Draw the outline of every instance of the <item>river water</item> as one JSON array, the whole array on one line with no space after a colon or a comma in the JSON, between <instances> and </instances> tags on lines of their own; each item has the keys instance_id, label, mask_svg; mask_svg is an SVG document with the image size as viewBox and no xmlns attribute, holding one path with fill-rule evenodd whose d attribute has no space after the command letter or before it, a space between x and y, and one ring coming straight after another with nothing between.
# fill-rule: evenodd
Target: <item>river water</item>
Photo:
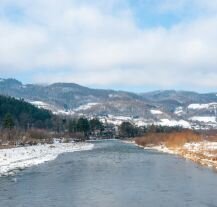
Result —
<instances>
[{"instance_id":1,"label":"river water","mask_svg":"<svg viewBox=\"0 0 217 207\"><path fill-rule=\"evenodd\" d=\"M0 207L183 207L187 206L192 207L217 207L217 173L209 169L200 166L176 156L161 153L153 151L147 151L132 145L123 143L119 141L103 141L101 142L95 142L95 147L92 151L88 151L69 153L60 155L56 160L37 166L27 169L19 173L14 177L4 177L0 178Z\"/></svg>"}]
</instances>

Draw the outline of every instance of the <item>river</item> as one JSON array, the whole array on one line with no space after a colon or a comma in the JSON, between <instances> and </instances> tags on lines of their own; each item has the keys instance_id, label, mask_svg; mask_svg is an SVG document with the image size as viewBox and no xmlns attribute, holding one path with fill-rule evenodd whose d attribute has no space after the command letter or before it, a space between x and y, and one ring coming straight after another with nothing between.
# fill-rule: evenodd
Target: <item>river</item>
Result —
<instances>
[{"instance_id":1,"label":"river","mask_svg":"<svg viewBox=\"0 0 217 207\"><path fill-rule=\"evenodd\" d=\"M29 168L19 173L13 177L0 177L0 207L183 207L187 206L192 207L217 207L217 173L213 171L181 158L173 155L164 154L154 151L147 151L130 144L125 144L119 141L103 141L99 142L94 142L95 146L93 150L62 154L56 160L37 166Z\"/></svg>"}]
</instances>

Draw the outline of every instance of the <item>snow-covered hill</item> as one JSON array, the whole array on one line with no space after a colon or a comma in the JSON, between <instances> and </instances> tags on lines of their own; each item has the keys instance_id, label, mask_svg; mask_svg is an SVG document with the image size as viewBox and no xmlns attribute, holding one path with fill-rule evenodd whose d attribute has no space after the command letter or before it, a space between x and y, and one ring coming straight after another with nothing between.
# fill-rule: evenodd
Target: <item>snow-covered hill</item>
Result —
<instances>
[{"instance_id":1,"label":"snow-covered hill","mask_svg":"<svg viewBox=\"0 0 217 207\"><path fill-rule=\"evenodd\" d=\"M22 98L27 101L40 108L44 108L50 110L55 114L78 116L84 115L90 117L98 117L102 119L106 119L109 123L119 124L124 121L131 121L139 126L143 125L154 124L174 126L179 125L187 128L191 127L196 128L217 128L216 115L217 117L217 98L216 93L199 94L195 92L181 91L156 91L148 93L138 94L129 92L109 90L92 89L72 83L57 83L49 85L23 84L21 82L14 79L0 79L0 94L12 96L18 98Z\"/></svg>"}]
</instances>

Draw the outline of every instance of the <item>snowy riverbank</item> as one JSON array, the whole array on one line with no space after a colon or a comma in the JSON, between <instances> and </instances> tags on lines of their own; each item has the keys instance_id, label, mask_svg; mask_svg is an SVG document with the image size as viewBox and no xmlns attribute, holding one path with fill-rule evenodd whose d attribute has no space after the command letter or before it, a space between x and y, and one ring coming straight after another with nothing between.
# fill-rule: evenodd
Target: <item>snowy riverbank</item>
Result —
<instances>
[{"instance_id":1,"label":"snowy riverbank","mask_svg":"<svg viewBox=\"0 0 217 207\"><path fill-rule=\"evenodd\" d=\"M70 152L80 151L85 150L89 150L93 149L94 145L90 143L58 143L56 144L49 144L33 146L25 147L21 147L9 149L4 149L0 150L0 176L14 175L17 171L36 165L52 160L56 159L58 155L63 153Z\"/></svg>"},{"instance_id":2,"label":"snowy riverbank","mask_svg":"<svg viewBox=\"0 0 217 207\"><path fill-rule=\"evenodd\" d=\"M169 148L164 145L165 144L159 145L152 145L145 147L137 145L133 140L132 142L128 142L128 143L132 143L147 150L154 150L165 153L171 154L178 155L195 162L200 164L217 170L217 142L212 142L206 141L187 143L182 146L183 147Z\"/></svg>"}]
</instances>

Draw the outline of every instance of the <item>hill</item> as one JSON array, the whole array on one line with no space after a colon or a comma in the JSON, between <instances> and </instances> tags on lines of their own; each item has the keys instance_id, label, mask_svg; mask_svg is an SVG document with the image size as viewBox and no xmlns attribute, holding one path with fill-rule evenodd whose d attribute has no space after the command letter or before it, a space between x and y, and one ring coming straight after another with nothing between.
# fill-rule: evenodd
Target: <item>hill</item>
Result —
<instances>
[{"instance_id":1,"label":"hill","mask_svg":"<svg viewBox=\"0 0 217 207\"><path fill-rule=\"evenodd\" d=\"M216 119L217 99L216 93L208 93L204 94L188 91L177 91L173 90L159 91L138 94L130 92L99 89L93 89L73 83L56 83L48 85L28 84L23 84L19 81L14 79L0 79L0 94L9 95L18 98L22 98L26 101L40 108L50 109L55 114L60 114L78 116L84 115L90 117L98 117L102 120L110 122L110 123L119 124L123 121L131 121L138 125L154 124L171 126L176 125L180 125L187 128L205 129L210 128L217 128L217 123Z\"/></svg>"},{"instance_id":2,"label":"hill","mask_svg":"<svg viewBox=\"0 0 217 207\"><path fill-rule=\"evenodd\" d=\"M52 113L47 110L38 108L29 103L26 102L22 99L18 100L14 98L0 95L0 124L2 127L5 117L9 114L12 118L14 122L17 127L25 128L33 126L39 128L46 128L50 127L51 123Z\"/></svg>"}]
</instances>

